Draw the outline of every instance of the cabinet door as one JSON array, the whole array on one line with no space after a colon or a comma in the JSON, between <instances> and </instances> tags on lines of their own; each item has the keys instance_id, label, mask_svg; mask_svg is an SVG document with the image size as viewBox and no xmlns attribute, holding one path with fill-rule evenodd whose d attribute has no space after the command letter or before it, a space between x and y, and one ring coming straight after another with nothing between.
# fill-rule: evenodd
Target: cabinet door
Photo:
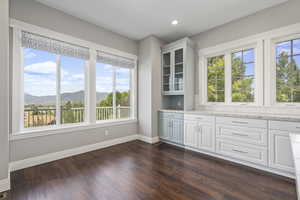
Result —
<instances>
[{"instance_id":1,"label":"cabinet door","mask_svg":"<svg viewBox=\"0 0 300 200\"><path fill-rule=\"evenodd\" d=\"M289 172L294 172L294 165L292 151L289 137L289 133L285 131L274 130L270 130L270 167Z\"/></svg>"},{"instance_id":2,"label":"cabinet door","mask_svg":"<svg viewBox=\"0 0 300 200\"><path fill-rule=\"evenodd\" d=\"M197 148L198 146L198 134L199 136L198 127L199 129L198 124L196 121L191 121L185 120L184 123L184 143L185 145L190 147Z\"/></svg>"},{"instance_id":3,"label":"cabinet door","mask_svg":"<svg viewBox=\"0 0 300 200\"><path fill-rule=\"evenodd\" d=\"M215 152L215 135L213 125L209 124L199 124L199 131L198 144L198 148L201 149Z\"/></svg>"},{"instance_id":4,"label":"cabinet door","mask_svg":"<svg viewBox=\"0 0 300 200\"><path fill-rule=\"evenodd\" d=\"M184 85L184 77L183 79L184 71L184 51L182 47L181 49L175 50L174 53L174 87L174 91L183 91Z\"/></svg>"},{"instance_id":5,"label":"cabinet door","mask_svg":"<svg viewBox=\"0 0 300 200\"><path fill-rule=\"evenodd\" d=\"M184 123L183 120L179 119L173 119L172 122L172 137L173 135L172 141L179 144L183 144L184 127Z\"/></svg>"},{"instance_id":6,"label":"cabinet door","mask_svg":"<svg viewBox=\"0 0 300 200\"><path fill-rule=\"evenodd\" d=\"M166 118L160 118L160 126L159 130L160 138L167 140L169 140L169 139L172 135L171 136L172 127L172 123L170 119Z\"/></svg>"},{"instance_id":7,"label":"cabinet door","mask_svg":"<svg viewBox=\"0 0 300 200\"><path fill-rule=\"evenodd\" d=\"M163 92L170 92L172 89L172 81L173 83L172 77L171 60L171 52L168 52L163 54L163 85Z\"/></svg>"}]
</instances>

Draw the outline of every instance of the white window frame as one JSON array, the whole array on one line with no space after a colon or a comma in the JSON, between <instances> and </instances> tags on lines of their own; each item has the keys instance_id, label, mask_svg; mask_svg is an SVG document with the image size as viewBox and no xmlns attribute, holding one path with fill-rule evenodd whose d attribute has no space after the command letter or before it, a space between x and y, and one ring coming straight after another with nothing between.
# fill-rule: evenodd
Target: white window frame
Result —
<instances>
[{"instance_id":1,"label":"white window frame","mask_svg":"<svg viewBox=\"0 0 300 200\"><path fill-rule=\"evenodd\" d=\"M277 102L277 98L276 79L276 44L282 42L288 41L296 39L300 39L300 31L299 33L286 35L282 36L269 38L266 43L267 49L269 50L267 53L268 57L268 65L267 63L268 68L266 69L271 73L268 77L269 82L268 85L270 89L270 95L268 98L268 102L270 106L277 107L296 107L300 108L300 102Z\"/></svg>"},{"instance_id":2,"label":"white window frame","mask_svg":"<svg viewBox=\"0 0 300 200\"><path fill-rule=\"evenodd\" d=\"M96 123L100 123L104 121L109 121L116 120L116 107L117 109L116 100L116 96L117 73L117 69L115 68L122 68L122 67L111 65L113 67L112 78L112 84L113 102L113 119L111 120L96 120L96 114L95 112L95 117ZM130 89L130 97L129 102L130 108L134 103L134 95L132 95L132 90L134 90L134 82L135 72L136 70L130 68L126 68L129 69L130 74L130 81L129 85ZM128 118L123 118L117 120L128 119L134 118L135 114L131 108L130 113L130 117ZM95 75L97 70L98 69L95 69ZM95 76L95 81L96 79L96 74ZM102 63L100 62L95 62L98 63ZM94 90L96 91L96 89ZM96 92L95 93L96 96ZM96 82L95 83L96 85ZM96 105L96 102L95 103ZM95 111L96 113L96 110Z\"/></svg>"},{"instance_id":3,"label":"white window frame","mask_svg":"<svg viewBox=\"0 0 300 200\"><path fill-rule=\"evenodd\" d=\"M28 134L31 135L36 133L38 135L46 135L48 134L43 132L58 133L80 128L87 129L85 128L105 127L111 124L111 125L123 123L131 123L137 121L137 56L128 53L80 39L27 23L13 19L10 19L10 26L13 30L13 67L12 82L13 86L12 95L12 135ZM89 48L90 52L90 59L86 62L85 77L85 122L81 123L66 124L60 125L29 128L23 129L24 123L24 80L23 57L23 48L21 44L21 31L26 31L59 40L84 47ZM101 51L131 59L134 61L135 65L131 72L131 96L130 100L131 114L132 116L128 119L105 120L96 122L96 51Z\"/></svg>"},{"instance_id":4,"label":"white window frame","mask_svg":"<svg viewBox=\"0 0 300 200\"><path fill-rule=\"evenodd\" d=\"M199 68L200 66L199 75L202 79L202 82L199 88L200 88L199 94L201 94L201 98L202 100L201 104L209 106L217 105L222 106L226 105L241 106L258 106L263 104L263 51L263 40L257 39L251 40L241 40L223 44L210 48L199 50ZM243 50L247 50L249 49L254 49L255 53L255 75L254 102L232 102L231 93L232 89L231 76L231 54ZM216 56L220 56L224 54L225 60L225 102L208 102L207 89L207 59Z\"/></svg>"}]
</instances>

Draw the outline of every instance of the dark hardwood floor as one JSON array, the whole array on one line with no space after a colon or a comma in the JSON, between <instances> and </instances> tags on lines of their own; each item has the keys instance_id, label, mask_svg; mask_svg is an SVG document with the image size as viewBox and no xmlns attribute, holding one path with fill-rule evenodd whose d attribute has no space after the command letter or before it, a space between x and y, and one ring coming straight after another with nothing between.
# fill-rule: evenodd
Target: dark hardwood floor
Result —
<instances>
[{"instance_id":1,"label":"dark hardwood floor","mask_svg":"<svg viewBox=\"0 0 300 200\"><path fill-rule=\"evenodd\" d=\"M150 145L139 141L135 141L80 155L42 165L17 171L11 174L12 184L12 189L9 195L11 200L158 200L162 199L169 200L189 199L210 200L296 200L296 194L295 184L292 180L263 173L245 167L241 167L228 162L208 157L201 154L183 150L166 144Z\"/></svg>"}]
</instances>

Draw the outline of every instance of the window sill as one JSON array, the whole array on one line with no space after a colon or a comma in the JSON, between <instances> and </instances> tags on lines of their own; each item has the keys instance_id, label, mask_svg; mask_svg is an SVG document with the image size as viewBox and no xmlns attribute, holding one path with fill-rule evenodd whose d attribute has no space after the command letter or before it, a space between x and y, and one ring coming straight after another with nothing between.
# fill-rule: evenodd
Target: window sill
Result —
<instances>
[{"instance_id":1,"label":"window sill","mask_svg":"<svg viewBox=\"0 0 300 200\"><path fill-rule=\"evenodd\" d=\"M99 121L94 124L83 123L81 124L65 125L65 126L49 128L50 127L44 128L34 129L28 130L24 130L10 135L10 139L11 141L15 140L19 140L38 137L52 135L58 134L69 133L73 131L80 131L94 129L106 127L116 126L128 124L137 123L138 119L123 119L121 120L115 120Z\"/></svg>"}]
</instances>

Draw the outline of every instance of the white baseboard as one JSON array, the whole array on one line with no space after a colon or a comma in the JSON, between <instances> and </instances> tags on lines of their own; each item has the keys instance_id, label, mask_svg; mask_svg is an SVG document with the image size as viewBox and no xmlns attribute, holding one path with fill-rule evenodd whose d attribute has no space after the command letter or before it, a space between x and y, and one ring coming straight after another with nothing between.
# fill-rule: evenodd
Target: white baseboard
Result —
<instances>
[{"instance_id":1,"label":"white baseboard","mask_svg":"<svg viewBox=\"0 0 300 200\"><path fill-rule=\"evenodd\" d=\"M158 136L156 137L150 137L142 135L138 135L138 140L140 140L147 143L152 144L158 143L160 140Z\"/></svg>"},{"instance_id":2,"label":"white baseboard","mask_svg":"<svg viewBox=\"0 0 300 200\"><path fill-rule=\"evenodd\" d=\"M62 151L39 156L22 160L18 161L11 162L10 165L10 171L14 171L34 166L61 159L72 156L92 151L104 148L123 143L136 140L139 139L139 135L132 135L124 137L123 137L102 142L84 146L79 147ZM1 183L0 185L0 190L1 188Z\"/></svg>"},{"instance_id":3,"label":"white baseboard","mask_svg":"<svg viewBox=\"0 0 300 200\"><path fill-rule=\"evenodd\" d=\"M10 172L8 175L8 178L0 180L0 192L4 192L10 190Z\"/></svg>"}]
</instances>

